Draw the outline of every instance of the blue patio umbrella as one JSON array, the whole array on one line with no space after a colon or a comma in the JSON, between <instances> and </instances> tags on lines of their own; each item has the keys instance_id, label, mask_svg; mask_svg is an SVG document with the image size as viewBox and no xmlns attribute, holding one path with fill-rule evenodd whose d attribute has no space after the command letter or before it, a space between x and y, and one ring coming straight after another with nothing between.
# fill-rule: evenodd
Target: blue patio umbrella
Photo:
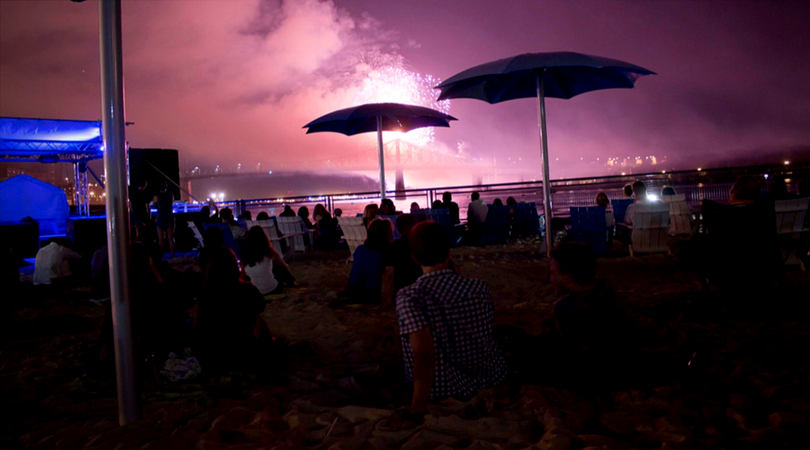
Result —
<instances>
[{"instance_id":1,"label":"blue patio umbrella","mask_svg":"<svg viewBox=\"0 0 810 450\"><path fill-rule=\"evenodd\" d=\"M356 134L377 131L381 198L385 198L384 162L382 132L387 131L406 132L417 128L428 127L449 127L449 121L458 119L451 116L429 108L419 106L393 103L376 103L356 106L331 112L312 121L303 127L307 129L307 134L318 132L336 132L351 136Z\"/></svg>"},{"instance_id":2,"label":"blue patio umbrella","mask_svg":"<svg viewBox=\"0 0 810 450\"><path fill-rule=\"evenodd\" d=\"M568 99L588 91L613 88L633 88L636 80L642 76L655 74L650 70L618 60L570 52L551 52L547 53L527 53L479 65L454 75L437 86L440 91L439 100L459 98L470 98L482 100L492 104L514 99L536 97L538 101L538 124L542 151L546 229L550 232L551 206L545 108L544 98L548 97ZM551 233L546 232L547 252L551 250Z\"/></svg>"}]
</instances>

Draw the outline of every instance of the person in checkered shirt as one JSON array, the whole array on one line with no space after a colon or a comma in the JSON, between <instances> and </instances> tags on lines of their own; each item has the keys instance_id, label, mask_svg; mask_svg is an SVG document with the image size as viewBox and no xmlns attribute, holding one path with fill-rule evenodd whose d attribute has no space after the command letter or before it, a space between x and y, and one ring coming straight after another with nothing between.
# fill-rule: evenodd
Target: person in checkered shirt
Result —
<instances>
[{"instance_id":1,"label":"person in checkered shirt","mask_svg":"<svg viewBox=\"0 0 810 450\"><path fill-rule=\"evenodd\" d=\"M492 337L494 306L485 282L458 275L450 259L450 249L446 229L437 223L428 221L417 224L410 233L411 252L414 259L422 268L424 274L413 284L400 290L397 295L396 306L405 363L406 377L413 382L413 396L409 414L423 417L429 400L453 397L463 399L470 398L481 390L495 385L502 381L507 373L505 360Z\"/></svg>"}]
</instances>

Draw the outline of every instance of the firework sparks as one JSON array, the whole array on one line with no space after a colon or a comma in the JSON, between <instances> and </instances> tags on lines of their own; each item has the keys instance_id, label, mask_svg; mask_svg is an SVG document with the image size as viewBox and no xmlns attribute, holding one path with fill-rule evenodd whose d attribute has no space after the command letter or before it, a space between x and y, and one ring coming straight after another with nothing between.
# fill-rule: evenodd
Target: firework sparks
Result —
<instances>
[{"instance_id":1,"label":"firework sparks","mask_svg":"<svg viewBox=\"0 0 810 450\"><path fill-rule=\"evenodd\" d=\"M449 114L449 100L436 101L437 96L434 87L441 81L429 75L424 75L404 69L400 67L387 66L378 69L369 71L356 100L356 104L373 103L397 103L421 106L431 108ZM394 132L384 132L384 139L388 141L399 140L405 143L410 147L425 147L434 141L434 132L432 127L416 129L406 133Z\"/></svg>"}]
</instances>

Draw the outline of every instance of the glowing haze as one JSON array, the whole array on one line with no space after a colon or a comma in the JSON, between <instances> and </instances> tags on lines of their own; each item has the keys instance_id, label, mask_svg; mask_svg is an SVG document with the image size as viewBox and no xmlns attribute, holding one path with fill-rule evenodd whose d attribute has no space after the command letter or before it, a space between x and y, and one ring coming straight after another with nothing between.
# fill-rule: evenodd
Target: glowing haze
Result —
<instances>
[{"instance_id":1,"label":"glowing haze","mask_svg":"<svg viewBox=\"0 0 810 450\"><path fill-rule=\"evenodd\" d=\"M608 159L656 161L665 168L736 162L742 154L777 160L810 144L810 27L808 2L529 1L419 0L400 2L290 0L124 1L124 59L127 120L135 123L126 136L133 146L178 148L184 165L346 171L374 173L377 158L369 136L348 137L332 133L305 134L302 125L323 114L360 103L387 101L418 104L446 111L450 104L436 103L432 85L476 64L525 52L569 50L620 59L651 69L660 75L639 79L635 90L604 90L565 100L547 101L552 177L609 173ZM73 3L66 0L4 1L0 1L0 115L99 120L98 15L96 2ZM536 178L540 172L535 103L526 99L492 106L475 100L453 100L451 113L460 120L447 129L421 130L399 138L410 153L402 163L429 175L406 177L410 186Z\"/></svg>"}]
</instances>

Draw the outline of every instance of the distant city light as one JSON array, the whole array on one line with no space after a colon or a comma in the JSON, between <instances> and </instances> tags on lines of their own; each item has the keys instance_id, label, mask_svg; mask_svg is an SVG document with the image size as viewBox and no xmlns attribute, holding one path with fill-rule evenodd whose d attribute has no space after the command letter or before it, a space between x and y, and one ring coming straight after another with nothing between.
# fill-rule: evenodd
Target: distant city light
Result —
<instances>
[{"instance_id":1,"label":"distant city light","mask_svg":"<svg viewBox=\"0 0 810 450\"><path fill-rule=\"evenodd\" d=\"M698 167L697 170L698 171L702 171L702 168Z\"/></svg>"},{"instance_id":2,"label":"distant city light","mask_svg":"<svg viewBox=\"0 0 810 450\"><path fill-rule=\"evenodd\" d=\"M648 194L647 196L649 200L654 201L658 201L659 199L657 195L653 194Z\"/></svg>"},{"instance_id":3,"label":"distant city light","mask_svg":"<svg viewBox=\"0 0 810 450\"><path fill-rule=\"evenodd\" d=\"M267 172L269 173L267 174L271 174L274 172L271 170Z\"/></svg>"},{"instance_id":4,"label":"distant city light","mask_svg":"<svg viewBox=\"0 0 810 450\"><path fill-rule=\"evenodd\" d=\"M790 163L790 161L789 160L785 160L784 163L784 165L789 165Z\"/></svg>"},{"instance_id":5,"label":"distant city light","mask_svg":"<svg viewBox=\"0 0 810 450\"><path fill-rule=\"evenodd\" d=\"M764 174L764 178L767 180L769 178L769 174Z\"/></svg>"}]
</instances>

